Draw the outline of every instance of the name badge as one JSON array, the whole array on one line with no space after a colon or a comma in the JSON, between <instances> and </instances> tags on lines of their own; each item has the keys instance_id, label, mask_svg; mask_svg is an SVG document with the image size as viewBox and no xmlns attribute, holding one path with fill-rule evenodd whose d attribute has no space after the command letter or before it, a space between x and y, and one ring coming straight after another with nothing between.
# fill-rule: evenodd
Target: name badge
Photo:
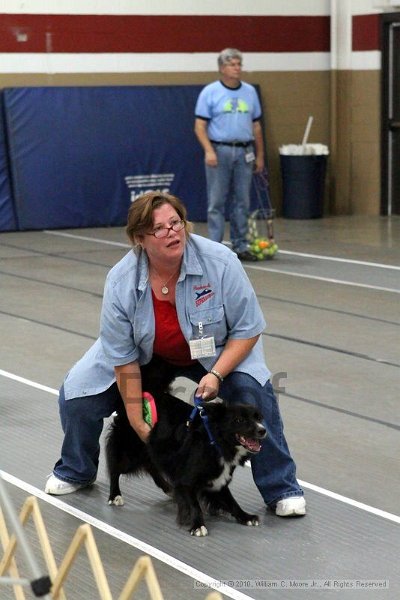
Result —
<instances>
[{"instance_id":1,"label":"name badge","mask_svg":"<svg viewBox=\"0 0 400 600\"><path fill-rule=\"evenodd\" d=\"M203 326L201 322L199 322L199 336L197 339L193 339L189 341L189 345L191 357L193 359L212 357L216 355L215 340L213 336L203 336Z\"/></svg>"}]
</instances>

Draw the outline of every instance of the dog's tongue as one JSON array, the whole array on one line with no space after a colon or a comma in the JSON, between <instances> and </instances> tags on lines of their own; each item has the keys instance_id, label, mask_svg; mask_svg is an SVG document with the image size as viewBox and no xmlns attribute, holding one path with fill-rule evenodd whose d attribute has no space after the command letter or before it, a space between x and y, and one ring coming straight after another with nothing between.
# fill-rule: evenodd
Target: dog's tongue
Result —
<instances>
[{"instance_id":1,"label":"dog's tongue","mask_svg":"<svg viewBox=\"0 0 400 600\"><path fill-rule=\"evenodd\" d=\"M260 451L261 447L261 445L258 440L253 439L251 438L247 438L243 436L239 436L238 439L241 445L251 452L256 453Z\"/></svg>"}]
</instances>

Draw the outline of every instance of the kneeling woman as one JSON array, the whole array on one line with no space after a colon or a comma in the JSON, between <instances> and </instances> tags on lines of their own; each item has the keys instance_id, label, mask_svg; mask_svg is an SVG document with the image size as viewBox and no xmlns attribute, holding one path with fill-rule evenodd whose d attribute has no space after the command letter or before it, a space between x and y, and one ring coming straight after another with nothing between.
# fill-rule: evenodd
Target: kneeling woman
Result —
<instances>
[{"instance_id":1,"label":"kneeling woman","mask_svg":"<svg viewBox=\"0 0 400 600\"><path fill-rule=\"evenodd\" d=\"M45 492L57 495L72 493L94 482L97 474L103 419L109 417L115 409L117 397L122 396L131 425L145 443L150 431L142 416L142 392L139 366L149 362L154 354L158 354L170 363L174 375L187 377L198 384L197 393L206 400L218 396L228 403L243 402L255 405L263 415L268 432L262 451L252 459L252 471L255 482L266 504L280 516L305 515L305 502L302 491L296 479L296 469L285 439L278 405L269 379L271 374L265 364L261 336L265 322L254 291L236 254L223 245L191 233L186 217L186 209L178 198L161 192L147 192L134 201L129 209L127 233L134 247L110 271L106 280L100 323L100 337L68 373L60 390L59 402L64 438L60 458L46 484Z\"/></svg>"}]
</instances>

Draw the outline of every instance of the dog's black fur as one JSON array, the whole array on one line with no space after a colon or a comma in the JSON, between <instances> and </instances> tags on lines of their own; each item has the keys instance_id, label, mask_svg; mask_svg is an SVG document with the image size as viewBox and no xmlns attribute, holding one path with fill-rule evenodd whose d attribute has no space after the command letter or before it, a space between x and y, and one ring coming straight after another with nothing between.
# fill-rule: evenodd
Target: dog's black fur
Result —
<instances>
[{"instance_id":1,"label":"dog's black fur","mask_svg":"<svg viewBox=\"0 0 400 600\"><path fill-rule=\"evenodd\" d=\"M110 482L109 504L122 505L123 501L119 485L120 474L132 474L149 473L164 492L174 497L178 508L177 520L180 525L189 525L191 535L203 536L208 534L204 520L203 507L214 514L223 511L231 514L241 524L255 526L259 524L258 517L244 512L233 497L228 487L237 464L242 466L248 457L260 449L260 442L267 434L260 415L253 407L238 404L231 406L215 402L204 403L203 409L208 418L208 423L217 447L211 444L201 416L198 412L188 427L188 421L193 407L169 393L169 386L171 382L170 367L157 356L149 364L141 368L142 389L152 394L156 401L158 421L152 430L147 444L143 443L130 426L122 400L107 437L106 451Z\"/></svg>"}]
</instances>

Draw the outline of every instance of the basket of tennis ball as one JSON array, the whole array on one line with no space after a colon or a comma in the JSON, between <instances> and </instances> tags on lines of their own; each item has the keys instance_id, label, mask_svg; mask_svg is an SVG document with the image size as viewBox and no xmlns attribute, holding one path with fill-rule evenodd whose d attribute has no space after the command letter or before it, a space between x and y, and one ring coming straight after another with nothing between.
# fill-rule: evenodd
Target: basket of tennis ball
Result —
<instances>
[{"instance_id":1,"label":"basket of tennis ball","mask_svg":"<svg viewBox=\"0 0 400 600\"><path fill-rule=\"evenodd\" d=\"M263 238L256 238L250 242L249 249L251 253L255 255L258 260L268 260L274 258L278 250L278 246L273 239Z\"/></svg>"},{"instance_id":2,"label":"basket of tennis ball","mask_svg":"<svg viewBox=\"0 0 400 600\"><path fill-rule=\"evenodd\" d=\"M254 211L250 216L248 220L248 233L247 237L249 244L249 251L259 260L270 260L278 253L278 246L275 241L273 235L273 225L272 221L273 217L272 212L267 215L264 214L260 211ZM266 235L263 235L262 226L266 229Z\"/></svg>"}]
</instances>

